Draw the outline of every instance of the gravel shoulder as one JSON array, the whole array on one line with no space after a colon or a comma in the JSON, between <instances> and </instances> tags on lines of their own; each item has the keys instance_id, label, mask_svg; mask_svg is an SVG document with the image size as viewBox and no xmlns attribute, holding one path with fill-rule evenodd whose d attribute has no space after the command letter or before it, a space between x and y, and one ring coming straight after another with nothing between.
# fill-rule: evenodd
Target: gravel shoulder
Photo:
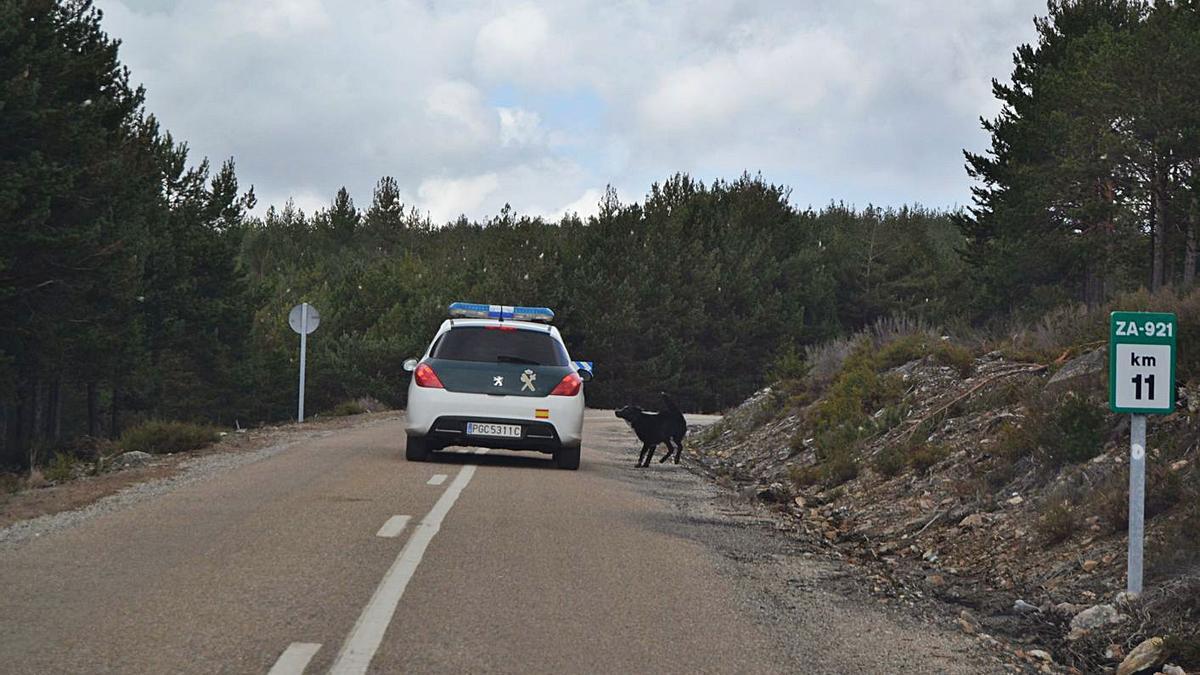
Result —
<instances>
[{"instance_id":1,"label":"gravel shoulder","mask_svg":"<svg viewBox=\"0 0 1200 675\"><path fill-rule=\"evenodd\" d=\"M11 547L56 531L72 527L102 514L125 508L184 486L211 479L242 466L263 460L299 443L328 436L346 428L371 426L399 419L403 413L390 411L312 421L302 425L292 424L264 427L226 435L218 443L199 451L158 456L147 465L78 479L63 484L28 490L0 497L0 548Z\"/></svg>"},{"instance_id":2,"label":"gravel shoulder","mask_svg":"<svg viewBox=\"0 0 1200 675\"><path fill-rule=\"evenodd\" d=\"M1022 672L1000 645L963 634L953 622L954 610L930 598L919 599L919 606L896 606L871 595L868 575L818 543L800 536L788 521L768 509L683 467L695 468L687 457L682 466L653 464L647 469L633 468L635 439L625 427L588 423L593 447L616 454L629 454L624 478L642 491L670 505L671 511L645 516L654 529L700 543L709 552L716 566L736 590L742 610L756 619L794 663L805 664L804 673L878 672L899 673L991 673ZM688 421L707 425L713 419L697 417Z\"/></svg>"}]
</instances>

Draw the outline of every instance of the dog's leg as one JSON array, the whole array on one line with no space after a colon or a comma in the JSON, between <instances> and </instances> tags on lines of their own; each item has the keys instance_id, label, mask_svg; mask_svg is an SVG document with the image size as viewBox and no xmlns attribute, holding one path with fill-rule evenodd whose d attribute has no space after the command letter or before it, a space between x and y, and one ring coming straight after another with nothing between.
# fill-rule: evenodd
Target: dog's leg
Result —
<instances>
[{"instance_id":1,"label":"dog's leg","mask_svg":"<svg viewBox=\"0 0 1200 675\"><path fill-rule=\"evenodd\" d=\"M657 443L652 444L646 443L647 453L644 465L646 467L648 467L657 449Z\"/></svg>"},{"instance_id":2,"label":"dog's leg","mask_svg":"<svg viewBox=\"0 0 1200 675\"><path fill-rule=\"evenodd\" d=\"M668 450L666 454L660 459L660 463L664 463L668 461L674 451L670 438L667 438L664 442Z\"/></svg>"},{"instance_id":3,"label":"dog's leg","mask_svg":"<svg viewBox=\"0 0 1200 675\"><path fill-rule=\"evenodd\" d=\"M648 443L643 443L643 446L639 455L639 458L636 466L640 468L641 467L648 466L649 462L649 458L647 455L648 450L652 450Z\"/></svg>"},{"instance_id":4,"label":"dog's leg","mask_svg":"<svg viewBox=\"0 0 1200 675\"><path fill-rule=\"evenodd\" d=\"M678 464L684 447L683 443L682 438L676 438L675 441L677 448L675 454L675 459L674 463Z\"/></svg>"}]
</instances>

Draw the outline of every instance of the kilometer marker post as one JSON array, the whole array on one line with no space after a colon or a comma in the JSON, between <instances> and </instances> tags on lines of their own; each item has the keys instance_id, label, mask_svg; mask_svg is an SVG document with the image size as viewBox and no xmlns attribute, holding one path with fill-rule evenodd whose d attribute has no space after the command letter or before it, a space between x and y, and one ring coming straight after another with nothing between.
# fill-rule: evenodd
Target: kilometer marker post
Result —
<instances>
[{"instance_id":1,"label":"kilometer marker post","mask_svg":"<svg viewBox=\"0 0 1200 675\"><path fill-rule=\"evenodd\" d=\"M1127 593L1139 595L1143 588L1144 518L1147 414L1170 414L1175 408L1175 368L1177 321L1174 314L1142 312L1113 312L1110 316L1109 368L1109 401L1111 411L1131 414L1131 451L1130 455L1128 551L1127 556Z\"/></svg>"}]
</instances>

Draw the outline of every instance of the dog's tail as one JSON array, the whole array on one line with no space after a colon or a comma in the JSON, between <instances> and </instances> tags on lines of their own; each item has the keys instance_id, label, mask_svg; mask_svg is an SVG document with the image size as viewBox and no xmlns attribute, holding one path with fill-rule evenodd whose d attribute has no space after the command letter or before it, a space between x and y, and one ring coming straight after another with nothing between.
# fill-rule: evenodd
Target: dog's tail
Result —
<instances>
[{"instance_id":1,"label":"dog's tail","mask_svg":"<svg viewBox=\"0 0 1200 675\"><path fill-rule=\"evenodd\" d=\"M659 392L661 397L663 400L667 410L672 413L682 415L682 412L671 398L664 392Z\"/></svg>"}]
</instances>

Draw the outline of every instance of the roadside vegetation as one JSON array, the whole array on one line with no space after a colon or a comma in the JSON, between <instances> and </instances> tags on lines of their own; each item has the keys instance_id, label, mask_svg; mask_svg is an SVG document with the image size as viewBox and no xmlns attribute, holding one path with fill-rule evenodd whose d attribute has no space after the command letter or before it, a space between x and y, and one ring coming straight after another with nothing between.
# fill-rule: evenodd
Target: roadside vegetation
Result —
<instances>
[{"instance_id":1,"label":"roadside vegetation","mask_svg":"<svg viewBox=\"0 0 1200 675\"><path fill-rule=\"evenodd\" d=\"M951 567L962 587L930 587L926 591L974 607L1009 608L1015 599L1079 607L1110 601L1124 585L1124 548L1128 503L1128 416L1109 413L1107 402L1107 317L1113 308L1175 312L1180 322L1179 407L1174 414L1150 419L1146 502L1148 593L1142 602L1122 608L1142 621L1129 646L1152 635L1168 636L1174 661L1195 666L1196 616L1200 611L1200 545L1195 534L1200 510L1200 290L1121 294L1105 305L1052 310L1038 321L1016 320L982 329L964 325L937 330L920 321L898 318L878 322L852 335L809 348L795 362L775 364L781 379L697 437L694 448L701 467L731 486L758 484L754 493L775 503L836 545L843 545L876 563L886 556L912 564L918 579L944 578ZM1043 623L1010 630L1045 631L1044 644L1062 646L1061 658L1086 670L1102 666L1104 647L1118 636L1108 632L1067 644ZM1055 575L1052 591L1043 586L1045 574Z\"/></svg>"},{"instance_id":2,"label":"roadside vegetation","mask_svg":"<svg viewBox=\"0 0 1200 675\"><path fill-rule=\"evenodd\" d=\"M123 451L137 451L152 454L162 454L188 451L202 448L219 440L219 432L211 426L180 422L160 421L155 420L143 423L124 432L117 443Z\"/></svg>"}]
</instances>

